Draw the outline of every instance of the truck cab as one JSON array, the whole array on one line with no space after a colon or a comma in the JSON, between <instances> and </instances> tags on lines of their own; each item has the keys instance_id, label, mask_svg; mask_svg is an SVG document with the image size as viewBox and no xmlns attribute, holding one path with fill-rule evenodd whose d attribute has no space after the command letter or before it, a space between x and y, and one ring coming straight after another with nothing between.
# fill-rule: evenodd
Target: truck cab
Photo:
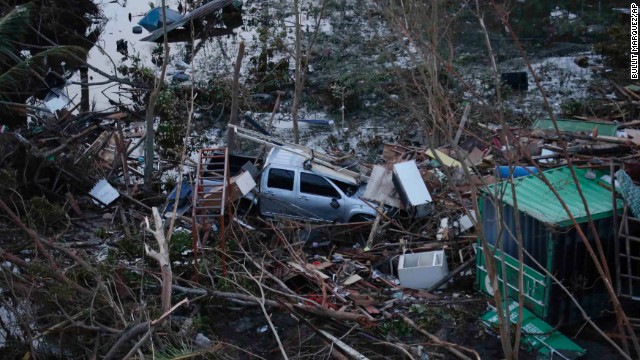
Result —
<instances>
[{"instance_id":1,"label":"truck cab","mask_svg":"<svg viewBox=\"0 0 640 360\"><path fill-rule=\"evenodd\" d=\"M343 222L367 220L376 216L376 210L359 198L364 192L365 184L360 184L352 178L332 169L311 162L307 157L285 148L273 148L266 158L259 184L259 210L262 216L280 216L298 219L332 222Z\"/></svg>"}]
</instances>

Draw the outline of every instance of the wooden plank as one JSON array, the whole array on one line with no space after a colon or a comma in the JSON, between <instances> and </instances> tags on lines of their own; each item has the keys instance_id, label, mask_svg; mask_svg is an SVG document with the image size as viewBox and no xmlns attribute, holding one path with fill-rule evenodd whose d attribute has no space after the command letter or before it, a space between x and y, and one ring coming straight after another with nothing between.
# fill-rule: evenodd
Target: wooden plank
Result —
<instances>
[{"instance_id":1,"label":"wooden plank","mask_svg":"<svg viewBox=\"0 0 640 360\"><path fill-rule=\"evenodd\" d=\"M363 198L380 203L384 203L391 206L402 209L403 207L396 189L392 181L392 172L382 166L375 165L372 170Z\"/></svg>"},{"instance_id":2,"label":"wooden plank","mask_svg":"<svg viewBox=\"0 0 640 360\"><path fill-rule=\"evenodd\" d=\"M454 144L457 145L464 129L467 121L468 121L471 105L467 104L464 110L464 112L460 122L459 127L456 133L455 137L453 141Z\"/></svg>"},{"instance_id":3,"label":"wooden plank","mask_svg":"<svg viewBox=\"0 0 640 360\"><path fill-rule=\"evenodd\" d=\"M639 145L640 145L640 130L636 129L626 129L625 132L627 135L631 137L631 139L630 139L634 144Z\"/></svg>"}]
</instances>

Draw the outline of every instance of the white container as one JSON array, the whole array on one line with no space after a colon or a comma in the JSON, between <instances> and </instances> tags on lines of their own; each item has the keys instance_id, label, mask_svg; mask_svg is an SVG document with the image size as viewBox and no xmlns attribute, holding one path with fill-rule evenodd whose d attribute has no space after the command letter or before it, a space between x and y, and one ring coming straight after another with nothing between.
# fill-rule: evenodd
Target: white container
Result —
<instances>
[{"instance_id":1,"label":"white container","mask_svg":"<svg viewBox=\"0 0 640 360\"><path fill-rule=\"evenodd\" d=\"M428 289L439 281L449 273L446 257L443 250L411 254L400 255L398 267L398 275L401 286L414 289Z\"/></svg>"},{"instance_id":2,"label":"white container","mask_svg":"<svg viewBox=\"0 0 640 360\"><path fill-rule=\"evenodd\" d=\"M433 210L432 198L414 160L393 164L393 171L392 180L406 209L416 218L422 218L428 216Z\"/></svg>"}]
</instances>

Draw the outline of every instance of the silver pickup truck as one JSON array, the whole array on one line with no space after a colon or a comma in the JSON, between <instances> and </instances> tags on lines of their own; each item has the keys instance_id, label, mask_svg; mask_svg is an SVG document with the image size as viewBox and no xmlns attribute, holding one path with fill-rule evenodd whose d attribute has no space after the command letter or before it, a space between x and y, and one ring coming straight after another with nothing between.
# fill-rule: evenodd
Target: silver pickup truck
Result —
<instances>
[{"instance_id":1,"label":"silver pickup truck","mask_svg":"<svg viewBox=\"0 0 640 360\"><path fill-rule=\"evenodd\" d=\"M308 220L337 222L367 221L375 218L376 212L373 208L359 198L364 192L366 184L358 184L348 177L335 170L310 162L306 156L281 148L273 148L267 156L258 183L258 204L260 214L264 216L281 216Z\"/></svg>"}]
</instances>

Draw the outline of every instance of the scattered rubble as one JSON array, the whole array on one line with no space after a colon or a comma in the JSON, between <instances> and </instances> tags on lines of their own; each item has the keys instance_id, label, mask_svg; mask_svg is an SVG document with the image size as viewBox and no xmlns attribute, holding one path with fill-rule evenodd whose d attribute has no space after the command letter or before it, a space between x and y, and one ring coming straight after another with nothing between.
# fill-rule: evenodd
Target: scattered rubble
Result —
<instances>
[{"instance_id":1,"label":"scattered rubble","mask_svg":"<svg viewBox=\"0 0 640 360\"><path fill-rule=\"evenodd\" d=\"M619 298L637 299L640 286L637 218L640 214L640 151L640 120L632 120L619 108L608 116L538 119L531 124L508 124L473 113L477 104L466 104L461 117L442 146L401 138L379 140L380 151L373 161L329 143L311 149L271 135L273 125L245 116L242 121L258 131L231 124L228 130L240 139L242 152L232 153L223 146L199 149L195 154L180 157L179 171L175 159L145 158L139 148L146 137L142 111L120 103L115 111L73 113L71 100L53 88L41 102L48 112L30 112L35 125L19 128L0 127L0 209L6 217L0 228L18 242L0 250L4 270L16 290L46 299L35 338L66 340L66 331L85 331L104 342L95 342L95 356L107 359L131 356L158 330L179 334L193 356L226 350L225 357L286 357L291 345L325 358L496 358L502 356L497 333L522 331L523 357L578 359L589 351L580 338L563 336L561 326L592 321L621 307L607 297L614 291ZM169 188L145 192L142 173L145 163L153 164L156 186L170 170L177 176ZM172 11L172 28L234 2L218 0L188 14ZM528 72L501 73L501 80L517 91L528 91ZM617 335L606 334L610 345L631 348L636 337L619 324ZM139 22L157 41L161 10L153 9ZM614 85L622 100L637 107L640 87ZM276 96L259 92L249 97L261 106L279 108L281 92ZM299 120L322 128L335 126L333 119L312 118ZM583 68L591 66L588 57L577 57L574 63ZM192 80L185 72L174 73L173 82ZM78 301L70 315L60 303ZM183 61L174 65L183 72L189 65ZM50 312L56 314L56 322L47 321Z\"/></svg>"}]
</instances>

